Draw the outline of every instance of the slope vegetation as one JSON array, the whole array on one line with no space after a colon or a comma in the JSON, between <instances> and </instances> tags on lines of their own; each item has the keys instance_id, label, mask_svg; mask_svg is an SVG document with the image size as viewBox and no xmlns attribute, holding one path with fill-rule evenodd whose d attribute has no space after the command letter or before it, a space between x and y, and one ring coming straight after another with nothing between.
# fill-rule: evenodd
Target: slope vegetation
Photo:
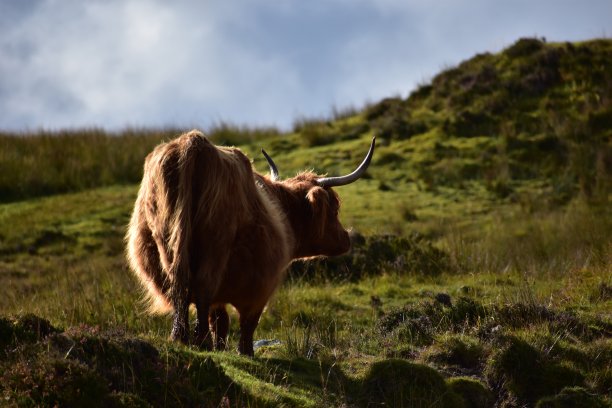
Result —
<instances>
[{"instance_id":1,"label":"slope vegetation","mask_svg":"<svg viewBox=\"0 0 612 408\"><path fill-rule=\"evenodd\" d=\"M97 129L0 136L0 399L7 406L356 406L509 407L610 406L612 381L612 207L609 202L612 189L612 40L595 40L582 43L549 44L537 39L522 39L498 54L481 54L441 73L405 98L389 98L361 109L335 112L332 118L298 120L292 132L238 127L223 123L208 132L217 143L240 145L262 173L268 169L258 150L263 147L272 154L284 178L306 168L333 175L348 172L362 159L373 136L379 141L374 161L363 180L337 190L342 198L341 217L345 225L354 227L352 252L339 258L294 262L283 285L265 311L255 335L260 341L254 360L232 352L204 352L168 342L169 318L145 315L138 285L125 265L123 238L146 154L156 143L177 136L181 130L129 130L113 135ZM230 349L234 350L238 340L235 314L231 310Z\"/></svg>"}]
</instances>

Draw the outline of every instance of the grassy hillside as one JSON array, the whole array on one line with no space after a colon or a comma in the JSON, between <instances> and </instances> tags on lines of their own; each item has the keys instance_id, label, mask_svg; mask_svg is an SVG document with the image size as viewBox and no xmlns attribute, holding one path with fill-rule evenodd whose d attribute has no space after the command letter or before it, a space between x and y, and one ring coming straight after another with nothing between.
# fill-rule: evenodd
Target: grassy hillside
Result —
<instances>
[{"instance_id":1,"label":"grassy hillside","mask_svg":"<svg viewBox=\"0 0 612 408\"><path fill-rule=\"evenodd\" d=\"M269 340L250 360L233 352L203 352L167 342L169 317L145 315L139 287L127 269L123 254L123 237L135 196L144 156L155 144L179 134L181 130L135 131L111 134L96 130L0 136L0 316L0 401L9 406L358 406L508 407L609 406L612 401L612 214L610 203L612 172L612 40L598 40L576 44L549 44L525 38L498 54L482 54L445 71L404 99L392 97L358 111L335 112L333 119L298 120L293 131L284 134L274 129L251 129L222 124L208 132L217 143L240 145L261 172L268 170L258 150L265 146L286 178L307 167L332 174L348 172L361 160L374 134L379 142L368 177L338 190L342 198L341 217L345 225L355 227L353 252L340 258L294 263L286 282L272 300L254 336ZM238 328L233 311L229 349L237 346Z\"/></svg>"},{"instance_id":2,"label":"grassy hillside","mask_svg":"<svg viewBox=\"0 0 612 408\"><path fill-rule=\"evenodd\" d=\"M498 54L480 54L435 76L430 83L424 84L407 98L390 98L360 110L335 111L332 119L296 120L294 131L285 135L273 128L254 129L221 123L207 132L216 143L246 146L253 153L263 146L272 151L288 175L307 166L330 172L343 171L353 165L357 146L376 134L382 147L377 153L376 168L383 177L378 177L388 188L398 184L415 184L424 190L447 186L459 188L468 186L472 180L482 181L488 190L502 198L513 196L526 180L545 181L552 201L565 203L579 192L592 199L606 198L611 188L612 86L612 40L596 40L580 43L548 44L537 39L523 39ZM99 130L0 134L0 200L4 201L115 184L135 183L139 179L142 159L155 144L179 135L181 129L151 130L130 129L115 135Z\"/></svg>"}]
</instances>

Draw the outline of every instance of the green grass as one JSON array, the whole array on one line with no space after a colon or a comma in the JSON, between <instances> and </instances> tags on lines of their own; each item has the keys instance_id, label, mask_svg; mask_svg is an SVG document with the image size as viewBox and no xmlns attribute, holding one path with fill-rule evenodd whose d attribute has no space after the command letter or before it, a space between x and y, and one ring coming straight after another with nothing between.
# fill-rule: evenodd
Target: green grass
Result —
<instances>
[{"instance_id":1,"label":"green grass","mask_svg":"<svg viewBox=\"0 0 612 408\"><path fill-rule=\"evenodd\" d=\"M372 166L361 181L339 189L342 223L354 228L354 251L343 257L297 263L289 269L286 282L272 298L255 333L256 339L278 340L257 350L254 359L237 356L238 317L232 308L229 352L203 352L169 342L170 317L146 315L140 287L125 264L123 239L140 178L143 158L155 144L179 134L179 130L137 131L109 134L97 130L0 136L0 399L8 406L98 405L103 406L398 406L514 406L606 406L611 403L612 371L612 230L609 105L611 89L610 40L598 40L576 44L545 44L538 40L521 40L499 55L482 54L438 75L406 99L390 98L360 110L335 111L333 119L298 120L292 133L220 124L209 132L216 143L239 144L262 173L268 168L259 151L262 146L274 157L283 178L308 168L334 175L349 172L361 161L373 135L379 140Z\"/></svg>"},{"instance_id":2,"label":"green grass","mask_svg":"<svg viewBox=\"0 0 612 408\"><path fill-rule=\"evenodd\" d=\"M491 265L504 265L508 257L499 248L517 252L550 236L539 244L555 255L558 251L600 253L600 261L580 262L557 272L558 259L529 250L520 261L534 267L511 266L483 268L481 260L460 259L445 272L431 275L424 270L402 271L392 264L382 264L379 272L353 280L321 276L313 280L290 279L272 299L255 334L260 339L278 339L282 343L258 350L254 361L233 353L202 353L166 343L170 322L166 317L145 315L139 288L124 263L122 238L136 190L133 186L101 189L1 205L0 218L2 236L0 285L9 289L0 300L0 308L5 316L23 316L29 313L48 319L60 332L49 337L35 338L24 349L5 348L3 363L14 384L2 392L8 400L51 402L23 389L25 362L35 358L39 375L58 369L55 358L68 350L51 351L57 336L123 344L134 336L158 351L164 370L184 370L198 364L213 369L207 359L211 357L219 379L214 384L234 383L234 388L210 390L211 383L197 383L202 374L190 374L190 384L170 383L174 393L188 392L196 399L208 394L252 405L328 406L346 403L360 405L388 394L401 398L403 391L393 388L378 396L358 394L365 384L379 384L378 371L369 371L373 364L391 358L408 359L419 367L426 365L438 371L441 379L469 375L479 379L496 398L523 398L527 401L550 395L547 388L535 396L524 394L519 385L512 389L497 388L497 377L506 375L504 365L495 368L494 374L487 374L498 343L508 335L517 337L541 354L556 346L555 356L542 360L542 370L556 373L557 364L572 366L582 380L559 384L586 387L587 392L603 395L609 380L610 359L601 353L610 345L612 325L612 297L601 288L610 288L610 247L605 246L609 223L594 223L594 209L580 205L547 215L522 213L520 224L514 216L507 219L492 217L498 227L494 242L491 235L471 236L469 245L465 241L471 230L487 224L487 213L471 222L456 214L456 225L439 226L438 241L442 249L447 241L464 239L453 254L468 257L470 253L502 258ZM86 350L78 361L66 363L75 387L84 379L93 387L109 375L97 362L94 351ZM152 402L142 388L115 386L98 390L101 400L138 397ZM404 310L422 319L400 318L399 325L380 332L381 324ZM515 232L526 225L537 226L544 231L540 236L515 236ZM237 346L237 317L232 310L230 350ZM49 380L47 393L58 401L68 397L58 394L59 383ZM439 293L448 294L453 305L450 309L435 301ZM549 316L563 316L567 325L554 326ZM592 234L592 241L582 241L578 227ZM449 382L442 391L457 398ZM419 219L425 226L432 222L434 215ZM8 338L25 345L23 338L12 334ZM365 245L380 245L373 237ZM486 333L500 325L492 338ZM457 225L463 225L464 235L457 233ZM138 359L141 351L130 352ZM562 392L555 384L549 389Z\"/></svg>"}]
</instances>

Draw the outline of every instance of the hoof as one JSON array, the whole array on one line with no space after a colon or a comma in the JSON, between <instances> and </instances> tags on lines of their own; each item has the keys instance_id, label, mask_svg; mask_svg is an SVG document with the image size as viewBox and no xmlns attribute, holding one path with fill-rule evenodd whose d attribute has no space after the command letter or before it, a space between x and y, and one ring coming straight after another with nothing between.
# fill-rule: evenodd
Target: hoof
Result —
<instances>
[{"instance_id":1,"label":"hoof","mask_svg":"<svg viewBox=\"0 0 612 408\"><path fill-rule=\"evenodd\" d=\"M196 323L195 329L193 335L194 333L194 338L193 345L201 350L207 351L211 351L213 348L213 343L212 339L211 334L207 327L203 328L200 324Z\"/></svg>"},{"instance_id":2,"label":"hoof","mask_svg":"<svg viewBox=\"0 0 612 408\"><path fill-rule=\"evenodd\" d=\"M225 341L223 340L217 340L216 345L216 350L219 351L224 351L227 349L227 345Z\"/></svg>"},{"instance_id":3,"label":"hoof","mask_svg":"<svg viewBox=\"0 0 612 408\"><path fill-rule=\"evenodd\" d=\"M254 355L254 350L252 344L251 347L245 346L247 347L239 347L238 350L239 354L251 357L255 356Z\"/></svg>"},{"instance_id":4,"label":"hoof","mask_svg":"<svg viewBox=\"0 0 612 408\"><path fill-rule=\"evenodd\" d=\"M209 337L207 338L200 339L196 338L193 345L203 351L212 351L213 347L212 348L212 343Z\"/></svg>"}]
</instances>

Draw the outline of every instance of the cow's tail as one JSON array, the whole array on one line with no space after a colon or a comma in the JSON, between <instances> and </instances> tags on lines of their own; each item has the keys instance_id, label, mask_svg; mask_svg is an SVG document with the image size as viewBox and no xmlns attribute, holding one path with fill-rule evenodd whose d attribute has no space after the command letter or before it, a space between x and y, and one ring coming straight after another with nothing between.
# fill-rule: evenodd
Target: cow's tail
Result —
<instances>
[{"instance_id":1,"label":"cow's tail","mask_svg":"<svg viewBox=\"0 0 612 408\"><path fill-rule=\"evenodd\" d=\"M213 147L200 132L191 132L190 137L185 137L186 143L177 144L178 150L171 165L176 167L176 171L165 172L165 177L162 196L168 207L165 213L168 218L163 224L168 226L166 252L160 256L170 282L168 296L170 302L173 307L181 306L188 307L190 295L189 291L192 270L191 259L192 234L197 201L194 197L194 186L196 179L196 167L203 150Z\"/></svg>"},{"instance_id":2,"label":"cow's tail","mask_svg":"<svg viewBox=\"0 0 612 408\"><path fill-rule=\"evenodd\" d=\"M147 290L150 312L169 312L174 308L187 306L190 299L189 289L191 277L190 252L192 240L194 193L193 188L197 162L203 150L213 147L202 134L194 131L187 134L176 140L159 146L147 157L141 188L128 235L128 259Z\"/></svg>"}]
</instances>

